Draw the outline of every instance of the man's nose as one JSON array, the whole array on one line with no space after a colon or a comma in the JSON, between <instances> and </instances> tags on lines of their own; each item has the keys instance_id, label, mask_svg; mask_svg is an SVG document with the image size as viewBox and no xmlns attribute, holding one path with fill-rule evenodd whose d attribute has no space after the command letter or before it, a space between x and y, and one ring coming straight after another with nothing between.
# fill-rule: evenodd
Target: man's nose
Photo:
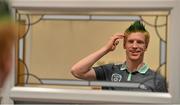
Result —
<instances>
[{"instance_id":1,"label":"man's nose","mask_svg":"<svg viewBox=\"0 0 180 105\"><path fill-rule=\"evenodd\" d=\"M133 43L132 47L135 48L139 47L138 46L137 42L133 42Z\"/></svg>"}]
</instances>

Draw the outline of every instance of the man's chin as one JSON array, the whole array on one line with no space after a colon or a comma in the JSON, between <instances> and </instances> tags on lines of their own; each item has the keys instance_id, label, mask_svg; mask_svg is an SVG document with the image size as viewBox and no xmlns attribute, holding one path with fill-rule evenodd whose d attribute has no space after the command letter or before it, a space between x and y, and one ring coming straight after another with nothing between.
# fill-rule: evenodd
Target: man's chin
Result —
<instances>
[{"instance_id":1,"label":"man's chin","mask_svg":"<svg viewBox=\"0 0 180 105\"><path fill-rule=\"evenodd\" d=\"M130 57L130 59L134 61L139 60L139 56L134 56Z\"/></svg>"}]
</instances>

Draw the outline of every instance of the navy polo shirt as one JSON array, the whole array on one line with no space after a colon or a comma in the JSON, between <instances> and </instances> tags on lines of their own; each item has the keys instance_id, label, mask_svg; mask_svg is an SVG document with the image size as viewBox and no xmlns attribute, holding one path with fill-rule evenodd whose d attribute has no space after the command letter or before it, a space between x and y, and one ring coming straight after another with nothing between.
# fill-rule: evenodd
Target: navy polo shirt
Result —
<instances>
[{"instance_id":1,"label":"navy polo shirt","mask_svg":"<svg viewBox=\"0 0 180 105\"><path fill-rule=\"evenodd\" d=\"M110 64L102 65L97 67L93 67L93 68L95 71L96 75L96 79L99 81L106 81L117 82L134 83L138 83L146 87L142 88L144 89L140 88L134 88L128 87L130 88L120 87L102 87L102 89L115 90L124 90L139 91L143 91L160 92L167 92L166 83L165 79L159 74L153 71L149 68L147 64L145 64L137 70L135 72L129 73L127 69L126 63L122 63L124 64Z\"/></svg>"}]
</instances>

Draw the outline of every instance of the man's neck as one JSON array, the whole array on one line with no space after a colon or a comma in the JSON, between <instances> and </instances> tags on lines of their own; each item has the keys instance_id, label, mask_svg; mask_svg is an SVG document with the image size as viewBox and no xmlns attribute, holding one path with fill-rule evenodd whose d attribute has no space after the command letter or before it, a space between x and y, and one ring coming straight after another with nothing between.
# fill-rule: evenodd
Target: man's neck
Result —
<instances>
[{"instance_id":1,"label":"man's neck","mask_svg":"<svg viewBox=\"0 0 180 105\"><path fill-rule=\"evenodd\" d=\"M138 70L138 69L144 65L143 60L136 61L128 60L126 62L127 67L129 72L134 72Z\"/></svg>"}]
</instances>

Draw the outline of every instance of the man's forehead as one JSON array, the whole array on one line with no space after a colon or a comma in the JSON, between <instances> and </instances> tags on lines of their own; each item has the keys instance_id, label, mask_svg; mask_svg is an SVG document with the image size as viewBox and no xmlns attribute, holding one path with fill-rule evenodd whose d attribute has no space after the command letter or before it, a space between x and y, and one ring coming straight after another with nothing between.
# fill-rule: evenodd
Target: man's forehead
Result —
<instances>
[{"instance_id":1,"label":"man's forehead","mask_svg":"<svg viewBox=\"0 0 180 105\"><path fill-rule=\"evenodd\" d=\"M127 38L131 38L135 37L140 38L145 38L145 34L141 32L132 32L134 33L129 33L131 34L127 35Z\"/></svg>"}]
</instances>

